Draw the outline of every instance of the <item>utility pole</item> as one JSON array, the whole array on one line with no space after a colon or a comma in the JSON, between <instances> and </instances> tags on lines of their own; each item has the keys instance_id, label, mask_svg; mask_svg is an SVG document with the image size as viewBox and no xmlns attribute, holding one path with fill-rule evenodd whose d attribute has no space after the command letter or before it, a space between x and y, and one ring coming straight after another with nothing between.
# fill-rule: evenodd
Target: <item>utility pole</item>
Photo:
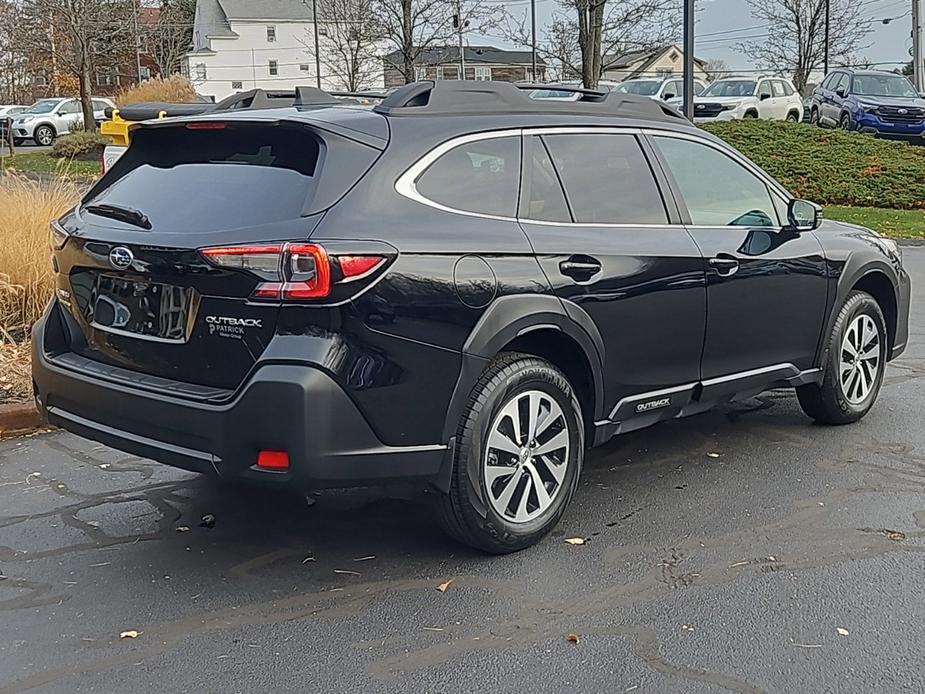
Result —
<instances>
[{"instance_id":1,"label":"utility pole","mask_svg":"<svg viewBox=\"0 0 925 694\"><path fill-rule=\"evenodd\" d=\"M694 114L694 69L695 39L695 13L694 0L684 0L684 14L683 18L684 38L683 112L688 119L693 120Z\"/></svg>"},{"instance_id":2,"label":"utility pole","mask_svg":"<svg viewBox=\"0 0 925 694\"><path fill-rule=\"evenodd\" d=\"M537 52L536 29L536 0L531 0L531 33L532 55L532 82L537 82Z\"/></svg>"},{"instance_id":3,"label":"utility pole","mask_svg":"<svg viewBox=\"0 0 925 694\"><path fill-rule=\"evenodd\" d=\"M830 0L825 0L825 22L824 55L824 72L826 76L829 72L830 52Z\"/></svg>"},{"instance_id":4,"label":"utility pole","mask_svg":"<svg viewBox=\"0 0 925 694\"><path fill-rule=\"evenodd\" d=\"M137 4L132 0L131 4L133 12L133 23L135 48L136 70L136 83L141 84L141 53L140 44L141 38L139 32L139 25L138 18L139 8Z\"/></svg>"},{"instance_id":5,"label":"utility pole","mask_svg":"<svg viewBox=\"0 0 925 694\"><path fill-rule=\"evenodd\" d=\"M316 0L312 0L312 15L313 23L314 45L315 58L316 78L316 85L318 89L321 89L321 75L320 52L320 47L318 23L317 10L317 5Z\"/></svg>"},{"instance_id":6,"label":"utility pole","mask_svg":"<svg viewBox=\"0 0 925 694\"><path fill-rule=\"evenodd\" d=\"M922 30L921 0L913 0L912 12L913 30L913 49L912 53L914 82L916 90L921 94L925 89L925 75L923 75L923 53Z\"/></svg>"},{"instance_id":7,"label":"utility pole","mask_svg":"<svg viewBox=\"0 0 925 694\"><path fill-rule=\"evenodd\" d=\"M456 26L458 33L458 40L460 80L465 80L465 68L464 45L463 35L464 27L464 22L462 14L462 0L457 0Z\"/></svg>"}]
</instances>

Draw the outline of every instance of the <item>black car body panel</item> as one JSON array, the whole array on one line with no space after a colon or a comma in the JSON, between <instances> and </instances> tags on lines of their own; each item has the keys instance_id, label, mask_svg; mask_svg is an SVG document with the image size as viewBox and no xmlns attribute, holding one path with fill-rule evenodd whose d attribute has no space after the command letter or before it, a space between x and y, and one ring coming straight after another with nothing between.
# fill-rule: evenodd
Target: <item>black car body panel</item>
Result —
<instances>
[{"instance_id":1,"label":"black car body panel","mask_svg":"<svg viewBox=\"0 0 925 694\"><path fill-rule=\"evenodd\" d=\"M730 147L649 101L620 95L599 104L490 110L453 115L450 101L432 98L430 105L403 108L394 101L379 111L344 107L203 115L142 126L129 152L59 224L69 236L56 254L58 294L34 332L34 376L38 401L53 423L106 443L181 467L247 479L315 486L350 485L412 477L446 488L461 416L486 365L502 351L527 351L555 362L579 393L589 443L772 387L820 382L823 347L836 308L859 285L884 304L894 358L907 342L909 285L898 254L872 231L832 223L797 233L785 218L789 194ZM176 214L159 214L156 192L127 193L126 175L144 164L145 133L174 128L195 150L211 127L243 128L300 129L320 141L317 170L300 209L265 224L218 224L212 216L185 230ZM253 294L277 268L220 267L203 255L206 247L275 243L285 264L292 243L323 247L336 271L347 259L371 257L382 262L353 278L335 276L327 296L305 300L263 300ZM765 192L768 208L721 224L701 224L664 150L666 137L711 147ZM151 285L191 292L182 336L137 320L138 312L157 303ZM93 321L102 292L123 293L129 335ZM151 229L86 211L87 204L110 199L150 216ZM582 181L584 167L566 160L583 146L592 158L600 148L581 137L606 137L597 180ZM634 222L584 214L589 199L639 211ZM287 450L292 466L284 473L255 467L259 450ZM479 212L452 207L426 176L440 180ZM127 267L113 267L112 254L120 246L135 256ZM276 166L256 150L241 154L253 166ZM187 205L219 191L195 184ZM272 190L252 204L273 207ZM440 84L434 95L461 87ZM499 87L479 86L481 96Z\"/></svg>"}]
</instances>

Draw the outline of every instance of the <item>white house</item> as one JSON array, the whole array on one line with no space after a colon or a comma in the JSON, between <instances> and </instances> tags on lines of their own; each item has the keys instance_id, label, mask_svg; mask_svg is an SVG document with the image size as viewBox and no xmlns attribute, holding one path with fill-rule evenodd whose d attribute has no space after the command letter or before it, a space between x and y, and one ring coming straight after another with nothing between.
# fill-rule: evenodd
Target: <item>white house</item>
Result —
<instances>
[{"instance_id":1,"label":"white house","mask_svg":"<svg viewBox=\"0 0 925 694\"><path fill-rule=\"evenodd\" d=\"M602 79L614 81L621 81L638 78L668 77L683 74L684 52L678 45L668 45L651 49L631 51L612 55L604 55L603 60L604 68L602 72ZM704 69L705 61L695 57L694 62L694 76L705 81L708 79Z\"/></svg>"},{"instance_id":2,"label":"white house","mask_svg":"<svg viewBox=\"0 0 925 694\"><path fill-rule=\"evenodd\" d=\"M192 50L187 56L190 79L198 92L219 100L236 92L257 88L270 89L292 89L298 86L316 86L316 69L311 0L198 0L195 14ZM325 38L321 36L322 71L321 88L332 90L343 88L335 78L325 75Z\"/></svg>"}]
</instances>

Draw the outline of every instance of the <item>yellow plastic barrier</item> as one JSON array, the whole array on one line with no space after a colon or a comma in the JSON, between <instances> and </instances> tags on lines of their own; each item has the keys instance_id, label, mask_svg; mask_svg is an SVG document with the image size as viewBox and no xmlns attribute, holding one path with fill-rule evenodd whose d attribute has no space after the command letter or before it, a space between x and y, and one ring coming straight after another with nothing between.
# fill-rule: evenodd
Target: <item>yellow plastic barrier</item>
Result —
<instances>
[{"instance_id":1,"label":"yellow plastic barrier","mask_svg":"<svg viewBox=\"0 0 925 694\"><path fill-rule=\"evenodd\" d=\"M122 118L119 114L119 110L114 110L110 120L103 121L100 127L100 133L111 138L114 145L127 147L129 144L129 136L131 127L136 124L136 121L129 121ZM159 111L157 118L160 119L167 117L167 111Z\"/></svg>"}]
</instances>

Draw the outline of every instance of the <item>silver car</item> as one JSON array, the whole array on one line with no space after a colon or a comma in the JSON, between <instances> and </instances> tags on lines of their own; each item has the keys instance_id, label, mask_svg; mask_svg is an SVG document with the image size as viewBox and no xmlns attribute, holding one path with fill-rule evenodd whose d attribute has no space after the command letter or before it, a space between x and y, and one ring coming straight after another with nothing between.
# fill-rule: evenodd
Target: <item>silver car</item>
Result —
<instances>
[{"instance_id":1,"label":"silver car","mask_svg":"<svg viewBox=\"0 0 925 694\"><path fill-rule=\"evenodd\" d=\"M58 136L83 128L83 118L80 100L72 98L50 98L40 100L14 118L13 123L14 142L18 145L29 139L42 146L50 146ZM92 98L95 120L100 123L105 117L104 109L116 107L111 100L104 98Z\"/></svg>"}]
</instances>

